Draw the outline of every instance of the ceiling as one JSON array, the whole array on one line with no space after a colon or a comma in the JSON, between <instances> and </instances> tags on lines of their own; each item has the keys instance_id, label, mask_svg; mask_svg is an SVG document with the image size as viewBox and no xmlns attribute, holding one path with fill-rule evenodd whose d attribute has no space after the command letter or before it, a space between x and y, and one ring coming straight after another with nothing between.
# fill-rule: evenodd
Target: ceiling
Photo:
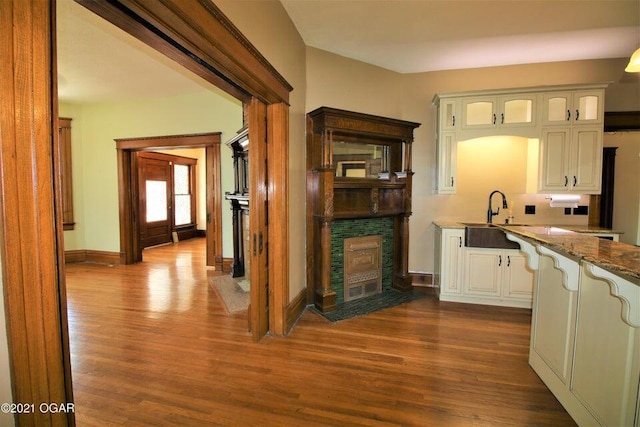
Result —
<instances>
[{"instance_id":1,"label":"ceiling","mask_svg":"<svg viewBox=\"0 0 640 427\"><path fill-rule=\"evenodd\" d=\"M307 45L402 73L409 73L570 60L629 57L640 44L640 0L279 0ZM58 59L60 100L72 102L86 102L176 95L216 88L77 4L72 0L58 0Z\"/></svg>"},{"instance_id":2,"label":"ceiling","mask_svg":"<svg viewBox=\"0 0 640 427\"><path fill-rule=\"evenodd\" d=\"M402 73L412 73L432 71L572 60L629 57L640 44L640 1L634 0L377 0L280 0L307 45Z\"/></svg>"}]
</instances>

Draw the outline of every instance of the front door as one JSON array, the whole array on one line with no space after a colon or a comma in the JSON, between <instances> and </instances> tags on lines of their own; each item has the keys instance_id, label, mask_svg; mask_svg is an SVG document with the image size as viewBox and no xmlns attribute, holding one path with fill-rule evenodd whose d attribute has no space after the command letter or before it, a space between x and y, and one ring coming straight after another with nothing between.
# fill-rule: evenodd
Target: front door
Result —
<instances>
[{"instance_id":1,"label":"front door","mask_svg":"<svg viewBox=\"0 0 640 427\"><path fill-rule=\"evenodd\" d=\"M170 161L143 157L139 156L138 160L139 182L139 197L140 239L142 248L171 242L172 222L171 208L172 204L172 190L171 181L172 166Z\"/></svg>"}]
</instances>

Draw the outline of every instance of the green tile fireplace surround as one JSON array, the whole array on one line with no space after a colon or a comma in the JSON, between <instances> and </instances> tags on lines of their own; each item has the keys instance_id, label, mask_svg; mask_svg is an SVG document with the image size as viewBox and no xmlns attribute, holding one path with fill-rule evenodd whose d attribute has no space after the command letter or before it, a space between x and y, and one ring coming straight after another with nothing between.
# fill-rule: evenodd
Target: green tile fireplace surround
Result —
<instances>
[{"instance_id":1,"label":"green tile fireplace surround","mask_svg":"<svg viewBox=\"0 0 640 427\"><path fill-rule=\"evenodd\" d=\"M382 288L383 292L391 289L393 285L393 243L394 217L379 217L377 218L371 218L336 220L332 222L331 231L331 287L336 295L336 304L341 305L344 301L344 240L349 238L367 236L378 235L382 235Z\"/></svg>"}]
</instances>

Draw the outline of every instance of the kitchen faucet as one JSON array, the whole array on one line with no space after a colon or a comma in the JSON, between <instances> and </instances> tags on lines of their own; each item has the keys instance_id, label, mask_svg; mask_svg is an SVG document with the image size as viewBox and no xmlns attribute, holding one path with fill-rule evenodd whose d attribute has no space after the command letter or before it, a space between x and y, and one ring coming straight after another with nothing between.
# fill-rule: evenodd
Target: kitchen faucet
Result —
<instances>
[{"instance_id":1,"label":"kitchen faucet","mask_svg":"<svg viewBox=\"0 0 640 427\"><path fill-rule=\"evenodd\" d=\"M508 206L505 194L500 191L496 190L495 190L490 194L489 199L489 204L487 217L487 221L488 223L492 223L492 217L499 214L499 206L495 212L492 209L492 197L495 193L499 193L502 197L503 208L508 210Z\"/></svg>"}]
</instances>

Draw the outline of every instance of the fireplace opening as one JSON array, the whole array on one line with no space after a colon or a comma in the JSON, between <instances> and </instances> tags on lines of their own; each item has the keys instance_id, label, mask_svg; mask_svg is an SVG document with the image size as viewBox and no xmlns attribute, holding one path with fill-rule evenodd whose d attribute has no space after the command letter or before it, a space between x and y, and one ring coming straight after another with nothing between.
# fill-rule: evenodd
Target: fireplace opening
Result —
<instances>
[{"instance_id":1,"label":"fireplace opening","mask_svg":"<svg viewBox=\"0 0 640 427\"><path fill-rule=\"evenodd\" d=\"M349 238L344 239L344 301L346 302L381 293L382 291L382 235L369 236Z\"/></svg>"}]
</instances>

